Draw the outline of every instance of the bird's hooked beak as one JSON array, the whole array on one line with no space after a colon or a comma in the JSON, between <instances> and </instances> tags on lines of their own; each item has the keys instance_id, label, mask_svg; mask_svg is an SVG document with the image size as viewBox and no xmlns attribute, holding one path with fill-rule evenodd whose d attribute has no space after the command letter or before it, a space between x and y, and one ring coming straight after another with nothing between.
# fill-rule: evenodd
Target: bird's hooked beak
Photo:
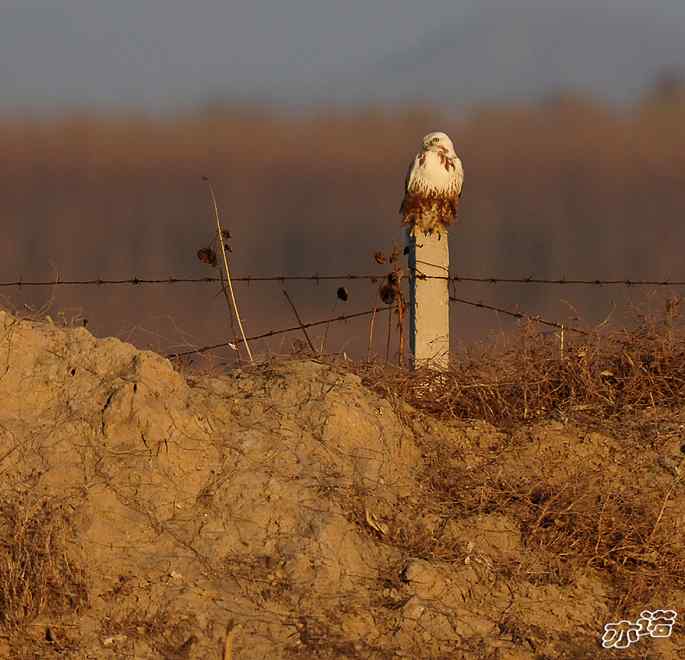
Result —
<instances>
[{"instance_id":1,"label":"bird's hooked beak","mask_svg":"<svg viewBox=\"0 0 685 660\"><path fill-rule=\"evenodd\" d=\"M433 138L426 142L423 143L422 147L422 151L426 152L424 151L434 150L440 147L438 147L439 138Z\"/></svg>"}]
</instances>

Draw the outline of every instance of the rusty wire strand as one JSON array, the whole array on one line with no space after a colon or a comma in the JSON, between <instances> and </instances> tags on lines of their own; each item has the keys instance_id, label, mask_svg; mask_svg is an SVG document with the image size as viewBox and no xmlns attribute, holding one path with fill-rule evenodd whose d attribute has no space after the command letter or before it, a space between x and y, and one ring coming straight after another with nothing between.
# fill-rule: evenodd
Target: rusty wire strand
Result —
<instances>
[{"instance_id":1,"label":"rusty wire strand","mask_svg":"<svg viewBox=\"0 0 685 660\"><path fill-rule=\"evenodd\" d=\"M642 280L620 279L609 280L593 279L549 279L529 277L513 278L483 277L453 275L445 276L426 276L419 273L419 277L425 279L443 279L449 282L525 284L552 285L621 285L629 287L634 286L685 286L685 280ZM157 278L149 279L134 277L126 279L55 280L47 281L26 281L0 282L0 287L47 286L68 285L121 285L195 283L220 283L222 278L215 277L179 278L174 276L166 278ZM383 274L350 274L326 275L317 274L292 276L281 275L267 276L245 276L232 278L234 282L276 282L299 281L346 280L367 280L376 282L383 279ZM507 315L513 318L530 321L551 327L587 336L593 333L556 322L543 319L538 316L490 305L482 302L465 299L450 295L450 301ZM297 326L267 332L245 338L248 341L255 340L326 324L374 314L374 309L363 312L339 316ZM224 342L183 352L167 354L167 358L174 359L188 355L201 353L230 346L232 342ZM376 309L375 312L391 309L391 306ZM241 338L233 346L244 342Z\"/></svg>"},{"instance_id":2,"label":"rusty wire strand","mask_svg":"<svg viewBox=\"0 0 685 660\"><path fill-rule=\"evenodd\" d=\"M430 276L418 275L423 279L444 279L452 282L498 284L574 285L613 286L685 286L685 280L665 280L647 279L643 280L623 279L580 279L519 277L511 278L455 275L445 276ZM78 280L21 280L0 282L0 287L17 287L99 285L148 285L190 283L218 283L222 280L218 277L193 277L141 278L135 276L130 278L120 279L107 279L101 278ZM381 274L349 274L322 275L318 274L290 276L285 275L232 277L233 282L260 282L312 281L349 280L359 280L378 281L385 277Z\"/></svg>"},{"instance_id":3,"label":"rusty wire strand","mask_svg":"<svg viewBox=\"0 0 685 660\"><path fill-rule=\"evenodd\" d=\"M493 306L485 303L463 299L450 295L450 301L504 314L522 320L526 320L563 330L577 333L583 335L588 336L592 333L556 322L543 319L537 316Z\"/></svg>"},{"instance_id":4,"label":"rusty wire strand","mask_svg":"<svg viewBox=\"0 0 685 660\"><path fill-rule=\"evenodd\" d=\"M468 300L453 296L449 296L450 301L508 315L514 318L529 320L544 325L587 336L592 334L586 331L555 322L540 318L540 317L493 306L481 302ZM393 304L385 307L377 308L352 314L342 315L314 322L299 325L277 330L273 330L246 338L249 341L272 337L278 335L335 322L371 315L382 311L395 309ZM166 354L168 359L177 359L188 355L197 354L230 346L232 342L223 342L218 344L210 345L188 351ZM243 340L239 339L235 345Z\"/></svg>"},{"instance_id":5,"label":"rusty wire strand","mask_svg":"<svg viewBox=\"0 0 685 660\"><path fill-rule=\"evenodd\" d=\"M300 331L306 328L315 327L329 323L357 318L374 314L378 312L394 308L394 306L387 306L389 307L376 308L362 312L344 315L277 330L273 330L257 335L245 338L249 341L272 337L277 335L295 331ZM223 342L218 344L210 345L188 351L168 354L165 356L169 359L175 359L189 355L201 353L222 348L229 347L233 342ZM239 338L235 345L243 341Z\"/></svg>"}]
</instances>

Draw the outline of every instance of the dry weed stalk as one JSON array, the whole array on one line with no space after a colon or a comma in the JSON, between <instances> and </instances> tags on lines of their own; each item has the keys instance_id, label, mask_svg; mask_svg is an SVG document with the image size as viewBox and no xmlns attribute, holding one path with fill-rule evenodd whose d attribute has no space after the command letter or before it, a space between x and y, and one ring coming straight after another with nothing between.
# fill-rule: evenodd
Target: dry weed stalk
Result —
<instances>
[{"instance_id":1,"label":"dry weed stalk","mask_svg":"<svg viewBox=\"0 0 685 660\"><path fill-rule=\"evenodd\" d=\"M289 303L300 326L311 351L315 356L316 350L313 344L305 326L292 300L289 295L285 289L281 290Z\"/></svg>"},{"instance_id":2,"label":"dry weed stalk","mask_svg":"<svg viewBox=\"0 0 685 660\"><path fill-rule=\"evenodd\" d=\"M390 348L391 343L392 325L392 308L388 308L388 315L387 338L386 343L385 362L387 363L389 362Z\"/></svg>"},{"instance_id":3,"label":"dry weed stalk","mask_svg":"<svg viewBox=\"0 0 685 660\"><path fill-rule=\"evenodd\" d=\"M399 366L404 366L405 334L404 336L405 319L406 305L403 294L400 292L397 302L396 312L398 316L399 340L399 351L398 362Z\"/></svg>"},{"instance_id":4,"label":"dry weed stalk","mask_svg":"<svg viewBox=\"0 0 685 660\"><path fill-rule=\"evenodd\" d=\"M207 177L203 177L208 184L214 211L217 229L217 238L222 254L226 279L231 300L232 308L229 305L229 314L234 313L240 330L241 336L251 363L255 362L248 342L246 337L237 305L232 284L224 240L224 232L221 226L217 201L212 184Z\"/></svg>"},{"instance_id":5,"label":"dry weed stalk","mask_svg":"<svg viewBox=\"0 0 685 660\"><path fill-rule=\"evenodd\" d=\"M389 257L378 251L374 253L374 258L377 264L389 263L394 264L392 269L383 280L379 288L379 296L386 305L394 305L394 310L391 306L388 310L388 326L385 362L389 362L392 328L392 317L393 311L398 317L399 344L398 363L401 367L404 363L404 349L405 345L404 334L404 323L406 304L401 288L401 282L404 272L399 262L404 252L396 243Z\"/></svg>"},{"instance_id":6,"label":"dry weed stalk","mask_svg":"<svg viewBox=\"0 0 685 660\"><path fill-rule=\"evenodd\" d=\"M372 314L370 322L369 332L369 336L367 350L367 357L366 359L368 363L371 359L371 354L373 342L373 337L374 329L377 307L374 305Z\"/></svg>"},{"instance_id":7,"label":"dry weed stalk","mask_svg":"<svg viewBox=\"0 0 685 660\"><path fill-rule=\"evenodd\" d=\"M235 626L232 621L228 624L226 633L223 654L223 660L233 660L233 645L235 638L241 627L241 624L235 624Z\"/></svg>"},{"instance_id":8,"label":"dry weed stalk","mask_svg":"<svg viewBox=\"0 0 685 660\"><path fill-rule=\"evenodd\" d=\"M349 298L349 293L346 287L338 287L336 294L336 299L331 310L331 316L332 316L336 308L339 301L347 302ZM330 325L330 321L326 324L320 347L319 353L324 354L325 349Z\"/></svg>"}]
</instances>

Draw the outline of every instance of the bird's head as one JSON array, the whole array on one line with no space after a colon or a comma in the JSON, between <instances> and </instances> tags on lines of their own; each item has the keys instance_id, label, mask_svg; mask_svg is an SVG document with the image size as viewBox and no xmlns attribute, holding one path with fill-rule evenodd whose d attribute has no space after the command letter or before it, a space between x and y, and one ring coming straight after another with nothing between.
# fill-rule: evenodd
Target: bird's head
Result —
<instances>
[{"instance_id":1,"label":"bird's head","mask_svg":"<svg viewBox=\"0 0 685 660\"><path fill-rule=\"evenodd\" d=\"M456 155L452 141L446 133L437 131L439 132L432 132L424 136L422 147L424 151L442 151L449 155Z\"/></svg>"}]
</instances>

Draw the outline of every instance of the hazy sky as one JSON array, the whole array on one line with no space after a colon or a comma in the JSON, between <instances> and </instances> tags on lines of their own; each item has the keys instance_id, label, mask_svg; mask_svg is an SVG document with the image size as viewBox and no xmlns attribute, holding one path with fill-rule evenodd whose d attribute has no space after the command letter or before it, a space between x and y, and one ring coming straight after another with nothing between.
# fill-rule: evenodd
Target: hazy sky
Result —
<instances>
[{"instance_id":1,"label":"hazy sky","mask_svg":"<svg viewBox=\"0 0 685 660\"><path fill-rule=\"evenodd\" d=\"M311 100L381 100L414 96L420 82L439 70L441 77L469 79L465 101L473 102L484 96L508 95L515 89L536 92L552 83L584 85L586 71L588 84L603 89L614 70L631 58L644 60L642 67L626 66L609 85L615 84L618 96L644 83L640 79L662 65L674 67L681 55L685 64L685 2L681 0L536 0L509 0L499 13L496 0L252 0L238 2L222 0L0 0L0 111L90 105L163 109L184 107L213 98L258 98L307 102ZM547 67L527 45L544 32L549 43L567 46ZM609 53L602 76L596 76L594 62L605 58L593 52L583 61L585 24L596 42ZM567 28L554 18L556 10L572 10ZM536 6L546 17L529 36L527 26L535 24ZM510 30L513 6L520 23ZM435 40L440 41L440 53L433 58ZM636 43L644 26L645 44Z\"/></svg>"}]
</instances>

